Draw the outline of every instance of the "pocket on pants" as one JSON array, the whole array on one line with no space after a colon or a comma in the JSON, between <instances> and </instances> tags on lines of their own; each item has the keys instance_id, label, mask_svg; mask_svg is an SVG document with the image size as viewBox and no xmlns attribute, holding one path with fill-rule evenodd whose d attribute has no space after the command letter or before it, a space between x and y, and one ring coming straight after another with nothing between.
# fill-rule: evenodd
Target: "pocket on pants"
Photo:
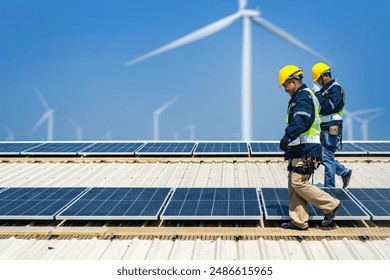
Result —
<instances>
[{"instance_id":1,"label":"pocket on pants","mask_svg":"<svg viewBox=\"0 0 390 280\"><path fill-rule=\"evenodd\" d=\"M339 135L331 135L328 130L321 132L322 136L322 142L325 147L334 152L335 152L337 148L337 144L339 143L340 139Z\"/></svg>"}]
</instances>

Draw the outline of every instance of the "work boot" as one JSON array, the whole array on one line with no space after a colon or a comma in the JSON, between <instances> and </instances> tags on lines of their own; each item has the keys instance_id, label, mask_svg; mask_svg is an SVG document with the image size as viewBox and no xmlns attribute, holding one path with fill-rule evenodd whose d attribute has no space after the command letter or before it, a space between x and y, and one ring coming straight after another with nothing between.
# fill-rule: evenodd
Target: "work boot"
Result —
<instances>
[{"instance_id":1,"label":"work boot","mask_svg":"<svg viewBox=\"0 0 390 280\"><path fill-rule=\"evenodd\" d=\"M290 222L286 223L282 223L281 227L285 229L298 230L308 230L308 228L301 228L297 226L296 226Z\"/></svg>"},{"instance_id":2,"label":"work boot","mask_svg":"<svg viewBox=\"0 0 390 280\"><path fill-rule=\"evenodd\" d=\"M340 202L336 208L327 214L325 214L324 220L322 222L322 226L329 226L332 222L336 216L341 207L341 200Z\"/></svg>"},{"instance_id":3,"label":"work boot","mask_svg":"<svg viewBox=\"0 0 390 280\"><path fill-rule=\"evenodd\" d=\"M347 188L347 187L349 184L351 178L352 172L352 170L349 170L346 175L342 176L343 186L342 188Z\"/></svg>"}]
</instances>

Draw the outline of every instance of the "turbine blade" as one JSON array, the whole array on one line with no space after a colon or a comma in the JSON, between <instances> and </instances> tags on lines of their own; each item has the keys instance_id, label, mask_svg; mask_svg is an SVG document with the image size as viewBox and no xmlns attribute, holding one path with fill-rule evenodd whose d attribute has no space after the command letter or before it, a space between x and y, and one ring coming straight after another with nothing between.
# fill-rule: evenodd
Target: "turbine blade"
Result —
<instances>
[{"instance_id":1,"label":"turbine blade","mask_svg":"<svg viewBox=\"0 0 390 280\"><path fill-rule=\"evenodd\" d=\"M158 115L162 113L164 111L176 101L177 97L176 97L172 99L159 108L155 111L154 110L154 114Z\"/></svg>"},{"instance_id":2,"label":"turbine blade","mask_svg":"<svg viewBox=\"0 0 390 280\"><path fill-rule=\"evenodd\" d=\"M32 132L33 130L33 132L40 127L45 120L48 119L50 113L49 112L48 110L47 113L46 111L35 125L33 128Z\"/></svg>"},{"instance_id":3,"label":"turbine blade","mask_svg":"<svg viewBox=\"0 0 390 280\"><path fill-rule=\"evenodd\" d=\"M311 54L321 60L326 62L330 64L334 64L327 59L312 49L302 42L297 39L293 36L288 33L284 30L272 23L261 17L251 17L252 21L254 22L268 31L286 41Z\"/></svg>"},{"instance_id":4,"label":"turbine blade","mask_svg":"<svg viewBox=\"0 0 390 280\"><path fill-rule=\"evenodd\" d=\"M351 112L348 113L350 114L354 117L356 117L356 115L360 115L365 114L375 113L383 111L384 109L380 107L377 108L365 109L357 111ZM344 111L345 113L345 110Z\"/></svg>"},{"instance_id":5,"label":"turbine blade","mask_svg":"<svg viewBox=\"0 0 390 280\"><path fill-rule=\"evenodd\" d=\"M239 2L239 9L242 10L246 8L247 6L247 0L238 0Z\"/></svg>"},{"instance_id":6,"label":"turbine blade","mask_svg":"<svg viewBox=\"0 0 390 280\"><path fill-rule=\"evenodd\" d=\"M168 51L190 43L200 39L204 38L213 34L225 28L241 17L241 13L236 13L226 17L195 31L168 44L148 53L137 58L129 61L125 64L128 66L138 63L149 58Z\"/></svg>"},{"instance_id":7,"label":"turbine blade","mask_svg":"<svg viewBox=\"0 0 390 280\"><path fill-rule=\"evenodd\" d=\"M35 87L33 87L33 89L34 91L41 103L44 107L47 112L50 108L48 104L44 98L43 97L39 90Z\"/></svg>"}]
</instances>

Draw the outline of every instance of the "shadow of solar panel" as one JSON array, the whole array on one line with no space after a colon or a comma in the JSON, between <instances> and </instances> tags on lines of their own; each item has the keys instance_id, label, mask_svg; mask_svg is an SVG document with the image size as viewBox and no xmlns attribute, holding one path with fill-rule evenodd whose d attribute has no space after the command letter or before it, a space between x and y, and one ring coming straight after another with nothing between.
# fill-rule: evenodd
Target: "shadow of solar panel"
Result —
<instances>
[{"instance_id":1,"label":"shadow of solar panel","mask_svg":"<svg viewBox=\"0 0 390 280\"><path fill-rule=\"evenodd\" d=\"M246 142L199 142L194 152L194 155L249 155L249 153L248 146Z\"/></svg>"},{"instance_id":2,"label":"shadow of solar panel","mask_svg":"<svg viewBox=\"0 0 390 280\"><path fill-rule=\"evenodd\" d=\"M367 151L358 146L356 143L347 142L343 142L342 145L342 149L335 152L336 155L367 155Z\"/></svg>"},{"instance_id":3,"label":"shadow of solar panel","mask_svg":"<svg viewBox=\"0 0 390 280\"><path fill-rule=\"evenodd\" d=\"M89 147L81 151L80 154L85 155L134 155L136 150L141 147L144 143L142 142L99 142L101 143L96 143Z\"/></svg>"},{"instance_id":4,"label":"shadow of solar panel","mask_svg":"<svg viewBox=\"0 0 390 280\"><path fill-rule=\"evenodd\" d=\"M259 200L256 188L177 188L174 192L160 218L166 220L257 220L261 219L261 212Z\"/></svg>"},{"instance_id":5,"label":"shadow of solar panel","mask_svg":"<svg viewBox=\"0 0 390 280\"><path fill-rule=\"evenodd\" d=\"M359 142L353 143L357 146L370 154L375 154L379 155L382 154L386 155L390 154L390 142L388 141L378 142L380 141L377 141L373 142Z\"/></svg>"},{"instance_id":6,"label":"shadow of solar panel","mask_svg":"<svg viewBox=\"0 0 390 280\"><path fill-rule=\"evenodd\" d=\"M93 144L93 142L46 142L39 146L29 149L20 153L23 155L77 155L77 154Z\"/></svg>"},{"instance_id":7,"label":"shadow of solar panel","mask_svg":"<svg viewBox=\"0 0 390 280\"><path fill-rule=\"evenodd\" d=\"M4 143L0 143L0 154L3 155L20 155L21 153L22 152L39 146L43 144L44 143L38 142L31 143L23 142L2 142Z\"/></svg>"},{"instance_id":8,"label":"shadow of solar panel","mask_svg":"<svg viewBox=\"0 0 390 280\"><path fill-rule=\"evenodd\" d=\"M50 220L54 219L55 215L79 196L87 189L85 188L77 188L63 187L59 188L55 187L49 188L10 188L0 193L0 219L31 219Z\"/></svg>"},{"instance_id":9,"label":"shadow of solar panel","mask_svg":"<svg viewBox=\"0 0 390 280\"><path fill-rule=\"evenodd\" d=\"M250 151L251 155L282 155L285 153L279 149L279 143L277 142L251 142L249 143L250 147Z\"/></svg>"},{"instance_id":10,"label":"shadow of solar panel","mask_svg":"<svg viewBox=\"0 0 390 280\"><path fill-rule=\"evenodd\" d=\"M390 189L386 188L360 188L352 189L346 189L356 201L362 205L364 209L368 212L373 220L390 220Z\"/></svg>"},{"instance_id":11,"label":"shadow of solar panel","mask_svg":"<svg viewBox=\"0 0 390 280\"><path fill-rule=\"evenodd\" d=\"M289 214L289 209L288 188L261 188L261 199L263 203L265 215L265 218L269 220L286 220L290 219ZM342 202L342 206L335 220L356 220L369 219L368 215L343 189L335 188L320 188ZM322 220L324 216L324 213L309 203L308 205L309 219L312 220Z\"/></svg>"},{"instance_id":12,"label":"shadow of solar panel","mask_svg":"<svg viewBox=\"0 0 390 280\"><path fill-rule=\"evenodd\" d=\"M79 220L157 220L163 206L166 201L171 190L170 188L132 188L126 187L116 188L112 187L104 188L97 187L91 189L84 195L63 211L57 215L56 219Z\"/></svg>"},{"instance_id":13,"label":"shadow of solar panel","mask_svg":"<svg viewBox=\"0 0 390 280\"><path fill-rule=\"evenodd\" d=\"M195 144L194 142L151 142L147 143L138 150L135 154L138 155L192 155L192 152L194 148Z\"/></svg>"}]
</instances>

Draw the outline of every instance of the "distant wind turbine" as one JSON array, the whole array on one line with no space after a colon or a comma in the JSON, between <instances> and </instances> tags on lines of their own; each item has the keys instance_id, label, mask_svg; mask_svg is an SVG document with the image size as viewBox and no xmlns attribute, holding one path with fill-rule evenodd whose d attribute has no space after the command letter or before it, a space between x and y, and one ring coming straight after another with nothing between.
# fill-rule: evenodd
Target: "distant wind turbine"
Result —
<instances>
[{"instance_id":1,"label":"distant wind turbine","mask_svg":"<svg viewBox=\"0 0 390 280\"><path fill-rule=\"evenodd\" d=\"M13 141L15 140L15 136L13 132L11 131L9 127L6 127L7 135L6 141Z\"/></svg>"},{"instance_id":2,"label":"distant wind turbine","mask_svg":"<svg viewBox=\"0 0 390 280\"><path fill-rule=\"evenodd\" d=\"M163 105L153 112L153 139L155 140L159 140L159 115L164 111L176 101L177 97L175 97Z\"/></svg>"},{"instance_id":3,"label":"distant wind turbine","mask_svg":"<svg viewBox=\"0 0 390 280\"><path fill-rule=\"evenodd\" d=\"M247 0L239 0L239 8L237 12L208 25L178 39L153 51L127 62L126 65L130 66L157 55L204 38L222 30L241 18L243 19L242 55L242 63L241 110L241 118L242 140L252 140L252 96L251 81L252 77L251 68L251 21L268 31L318 58L322 61L330 62L325 58L291 35L277 26L261 17L261 12L258 10L253 10L247 9Z\"/></svg>"},{"instance_id":4,"label":"distant wind turbine","mask_svg":"<svg viewBox=\"0 0 390 280\"><path fill-rule=\"evenodd\" d=\"M195 126L194 124L190 124L188 125L184 128L189 129L190 133L190 140L195 140Z\"/></svg>"},{"instance_id":5,"label":"distant wind turbine","mask_svg":"<svg viewBox=\"0 0 390 280\"><path fill-rule=\"evenodd\" d=\"M54 123L54 116L55 110L48 105L48 104L41 94L39 90L35 87L33 89L38 98L45 109L46 110L39 120L35 125L33 129L33 132L37 130L43 123L43 122L47 120L48 125L47 134L47 140L49 141L53 141Z\"/></svg>"},{"instance_id":6,"label":"distant wind turbine","mask_svg":"<svg viewBox=\"0 0 390 280\"><path fill-rule=\"evenodd\" d=\"M75 133L76 139L77 141L81 141L83 138L83 128L75 122L72 120L71 119L72 124L75 129Z\"/></svg>"},{"instance_id":7,"label":"distant wind turbine","mask_svg":"<svg viewBox=\"0 0 390 280\"><path fill-rule=\"evenodd\" d=\"M353 119L358 120L359 117L357 116L361 115L374 113L378 113L383 111L383 109L381 108L373 108L369 109L365 109L357 111L352 112L345 109L344 110L344 127L348 128L347 129L347 132L348 140L353 140Z\"/></svg>"},{"instance_id":8,"label":"distant wind turbine","mask_svg":"<svg viewBox=\"0 0 390 280\"><path fill-rule=\"evenodd\" d=\"M384 114L384 111L379 111L379 112L370 116L366 118L364 118L356 116L355 117L356 120L361 123L361 126L362 140L368 140L369 138L368 129L368 125L369 121L370 121Z\"/></svg>"}]
</instances>

